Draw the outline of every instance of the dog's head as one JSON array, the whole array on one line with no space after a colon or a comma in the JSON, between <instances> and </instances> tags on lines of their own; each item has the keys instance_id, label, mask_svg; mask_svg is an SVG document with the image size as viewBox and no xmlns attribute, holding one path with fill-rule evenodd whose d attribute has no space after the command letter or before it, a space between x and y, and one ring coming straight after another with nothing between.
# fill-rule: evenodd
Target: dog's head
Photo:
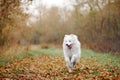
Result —
<instances>
[{"instance_id":1,"label":"dog's head","mask_svg":"<svg viewBox=\"0 0 120 80\"><path fill-rule=\"evenodd\" d=\"M77 39L77 36L73 34L69 34L71 35L65 35L64 38L64 45L68 47L70 50L72 48L75 43Z\"/></svg>"}]
</instances>

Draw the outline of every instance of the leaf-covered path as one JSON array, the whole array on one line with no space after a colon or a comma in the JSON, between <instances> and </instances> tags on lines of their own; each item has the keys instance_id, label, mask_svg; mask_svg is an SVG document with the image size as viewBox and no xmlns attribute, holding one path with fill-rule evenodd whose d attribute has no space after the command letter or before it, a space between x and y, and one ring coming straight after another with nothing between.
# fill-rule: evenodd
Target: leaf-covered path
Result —
<instances>
[{"instance_id":1,"label":"leaf-covered path","mask_svg":"<svg viewBox=\"0 0 120 80\"><path fill-rule=\"evenodd\" d=\"M6 66L0 67L0 79L3 80L119 80L120 78L120 70L118 66L115 66L109 64L111 63L107 63L103 65L99 65L98 60L96 57L91 57L83 58L83 56L80 60L80 61L75 67L72 73L68 73L63 57L64 56L54 56L43 55L39 56L35 56L29 57L19 60L18 60L11 64L7 64Z\"/></svg>"}]
</instances>

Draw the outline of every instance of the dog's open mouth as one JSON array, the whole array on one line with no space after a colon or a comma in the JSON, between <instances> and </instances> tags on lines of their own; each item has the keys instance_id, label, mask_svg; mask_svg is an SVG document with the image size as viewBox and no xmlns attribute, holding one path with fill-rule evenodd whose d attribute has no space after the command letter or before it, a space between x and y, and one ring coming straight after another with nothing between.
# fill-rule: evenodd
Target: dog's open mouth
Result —
<instances>
[{"instance_id":1,"label":"dog's open mouth","mask_svg":"<svg viewBox=\"0 0 120 80\"><path fill-rule=\"evenodd\" d=\"M72 45L67 45L67 46L70 50L72 47Z\"/></svg>"}]
</instances>

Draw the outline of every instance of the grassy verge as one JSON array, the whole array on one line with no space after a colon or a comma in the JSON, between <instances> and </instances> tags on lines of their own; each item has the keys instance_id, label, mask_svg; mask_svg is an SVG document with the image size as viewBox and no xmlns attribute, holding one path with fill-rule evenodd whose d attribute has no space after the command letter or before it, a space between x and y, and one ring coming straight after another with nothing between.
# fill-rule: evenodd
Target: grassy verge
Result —
<instances>
[{"instance_id":1,"label":"grassy verge","mask_svg":"<svg viewBox=\"0 0 120 80\"><path fill-rule=\"evenodd\" d=\"M116 66L120 65L120 56L112 55L114 54L104 53L97 53L91 50L82 49L82 57L85 58L89 58L87 57L91 58L95 58L93 57L97 58L97 62L101 64L102 65L106 64L110 64L111 63L113 65L118 65Z\"/></svg>"},{"instance_id":2,"label":"grassy verge","mask_svg":"<svg viewBox=\"0 0 120 80\"><path fill-rule=\"evenodd\" d=\"M10 50L7 54L4 54L0 56L0 66L6 65L4 64L11 62L11 64L14 60L21 59L31 56L38 56L42 55L57 56L63 56L63 52L61 48L50 47L48 48L39 48L36 50L32 50L26 49L22 51L19 53L15 53L16 49L15 51ZM120 66L120 57L118 57L114 55L107 53L97 53L91 50L83 49L82 48L82 53L81 58L82 58L87 61L87 59L91 58L95 58L99 64L103 65L104 64L109 64L113 65Z\"/></svg>"}]
</instances>

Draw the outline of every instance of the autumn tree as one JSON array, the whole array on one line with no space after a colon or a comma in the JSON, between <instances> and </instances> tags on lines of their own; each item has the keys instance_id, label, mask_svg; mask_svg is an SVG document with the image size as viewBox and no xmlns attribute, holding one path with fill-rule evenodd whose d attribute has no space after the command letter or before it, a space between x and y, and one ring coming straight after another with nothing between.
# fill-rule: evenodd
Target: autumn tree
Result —
<instances>
[{"instance_id":1,"label":"autumn tree","mask_svg":"<svg viewBox=\"0 0 120 80\"><path fill-rule=\"evenodd\" d=\"M22 4L20 0L0 0L0 46L7 44L8 44L10 37L11 34L12 36L13 30L19 26L22 26L26 23L24 22L27 15L24 13L23 14L23 9L21 8Z\"/></svg>"},{"instance_id":2,"label":"autumn tree","mask_svg":"<svg viewBox=\"0 0 120 80\"><path fill-rule=\"evenodd\" d=\"M119 48L118 44L120 43L119 40L120 35L119 34L120 30L119 25L119 10L120 8L118 4L120 3L120 1L118 0L87 0L82 0L84 1L78 0L70 0L77 2L72 6L74 6L74 10L72 14L73 18L74 27L76 27L76 31L81 38L81 41L85 44L87 44L91 48L98 51L108 51L106 52L112 51L119 52ZM86 10L84 10L85 5L87 6Z\"/></svg>"}]
</instances>

